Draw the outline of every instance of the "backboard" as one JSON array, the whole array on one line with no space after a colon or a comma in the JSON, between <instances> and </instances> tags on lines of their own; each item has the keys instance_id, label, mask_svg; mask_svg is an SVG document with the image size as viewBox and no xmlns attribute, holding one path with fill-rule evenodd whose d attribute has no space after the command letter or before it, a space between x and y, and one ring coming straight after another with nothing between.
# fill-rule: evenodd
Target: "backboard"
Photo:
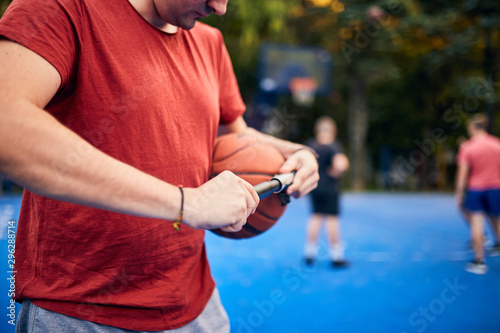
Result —
<instances>
[{"instance_id":1,"label":"backboard","mask_svg":"<svg viewBox=\"0 0 500 333\"><path fill-rule=\"evenodd\" d=\"M331 91L332 87L332 57L330 53L322 48L302 46L295 46L280 44L274 44L266 43L261 46L259 57L259 85L261 90L271 93L285 94L290 93L290 83L297 78L312 78L317 84L315 95L324 96L328 95Z\"/></svg>"}]
</instances>

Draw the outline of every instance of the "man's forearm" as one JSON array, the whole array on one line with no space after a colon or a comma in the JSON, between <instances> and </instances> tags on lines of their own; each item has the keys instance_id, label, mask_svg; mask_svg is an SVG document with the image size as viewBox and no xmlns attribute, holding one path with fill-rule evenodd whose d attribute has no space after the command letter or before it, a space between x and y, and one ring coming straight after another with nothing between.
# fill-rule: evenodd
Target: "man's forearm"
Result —
<instances>
[{"instance_id":1,"label":"man's forearm","mask_svg":"<svg viewBox=\"0 0 500 333\"><path fill-rule=\"evenodd\" d=\"M0 172L29 190L47 197L133 215L174 220L179 215L180 193L177 188L108 156L97 149L58 122L48 113L27 101L19 101L15 103L0 102L0 115L2 119L0 126Z\"/></svg>"},{"instance_id":2,"label":"man's forearm","mask_svg":"<svg viewBox=\"0 0 500 333\"><path fill-rule=\"evenodd\" d=\"M288 141L283 140L260 132L252 128L247 127L246 132L251 135L257 136L259 139L269 143L275 147L283 154L285 158L287 158L294 153L301 149L310 149L306 147L306 146Z\"/></svg>"},{"instance_id":3,"label":"man's forearm","mask_svg":"<svg viewBox=\"0 0 500 333\"><path fill-rule=\"evenodd\" d=\"M218 134L237 133L245 133L257 137L258 139L269 143L275 147L287 158L294 153L301 149L310 149L303 145L280 139L274 137L270 135L265 134L247 126L246 122L244 121L243 117L239 117L231 124L222 126Z\"/></svg>"}]
</instances>

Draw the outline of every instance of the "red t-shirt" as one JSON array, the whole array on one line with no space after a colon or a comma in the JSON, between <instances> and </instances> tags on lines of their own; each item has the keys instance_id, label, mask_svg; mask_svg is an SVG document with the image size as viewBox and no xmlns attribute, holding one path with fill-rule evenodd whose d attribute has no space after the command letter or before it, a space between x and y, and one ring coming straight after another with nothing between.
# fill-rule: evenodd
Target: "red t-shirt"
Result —
<instances>
[{"instance_id":1,"label":"red t-shirt","mask_svg":"<svg viewBox=\"0 0 500 333\"><path fill-rule=\"evenodd\" d=\"M230 59L219 31L200 23L191 30L170 35L157 30L144 20L126 0L14 0L0 21L0 35L26 46L50 62L60 73L63 85L45 110L66 126L107 154L167 182L195 188L209 179L212 151L219 123L230 123L243 114L245 108L239 92ZM205 252L204 233L184 226L177 232L168 221L129 216L53 200L25 191L18 228L16 248L16 300L29 299L42 308L94 322L132 330L162 330L180 327L195 319L203 310L214 288ZM84 150L68 150L65 166L54 165L54 171L63 177L65 168L90 161L91 157Z\"/></svg>"},{"instance_id":2,"label":"red t-shirt","mask_svg":"<svg viewBox=\"0 0 500 333\"><path fill-rule=\"evenodd\" d=\"M459 165L466 164L470 167L470 172L468 180L468 189L475 190L500 189L500 140L493 136L487 134L474 137L461 144L457 158L457 160Z\"/></svg>"}]
</instances>

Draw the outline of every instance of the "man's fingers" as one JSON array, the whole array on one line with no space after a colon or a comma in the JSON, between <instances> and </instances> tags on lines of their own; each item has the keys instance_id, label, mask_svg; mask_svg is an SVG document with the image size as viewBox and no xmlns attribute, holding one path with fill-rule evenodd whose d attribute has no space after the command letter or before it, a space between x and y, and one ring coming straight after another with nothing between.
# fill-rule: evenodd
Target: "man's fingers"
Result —
<instances>
[{"instance_id":1,"label":"man's fingers","mask_svg":"<svg viewBox=\"0 0 500 333\"><path fill-rule=\"evenodd\" d=\"M282 174L291 172L296 170L298 166L298 161L300 160L296 157L292 155L293 156L289 157L281 167L279 170L279 173Z\"/></svg>"},{"instance_id":2,"label":"man's fingers","mask_svg":"<svg viewBox=\"0 0 500 333\"><path fill-rule=\"evenodd\" d=\"M296 198L301 196L306 193L310 192L312 190L317 187L318 177L316 177L314 171L305 173L307 172L304 170L298 170L295 176L293 184L287 189L287 194L291 195Z\"/></svg>"},{"instance_id":3,"label":"man's fingers","mask_svg":"<svg viewBox=\"0 0 500 333\"><path fill-rule=\"evenodd\" d=\"M231 224L220 229L226 232L236 232L240 231L245 224L249 215L254 213L258 205L260 199L259 199L258 195L251 184L241 178L238 182L239 186L240 185L245 197L245 212L238 222Z\"/></svg>"},{"instance_id":4,"label":"man's fingers","mask_svg":"<svg viewBox=\"0 0 500 333\"><path fill-rule=\"evenodd\" d=\"M246 223L246 218L242 220L239 221L239 222L220 228L220 229L226 232L237 232L241 230Z\"/></svg>"},{"instance_id":5,"label":"man's fingers","mask_svg":"<svg viewBox=\"0 0 500 333\"><path fill-rule=\"evenodd\" d=\"M257 193L252 185L246 181L245 182L242 178L242 184L244 187L248 212L247 213L247 217L255 212L260 201L260 199Z\"/></svg>"},{"instance_id":6,"label":"man's fingers","mask_svg":"<svg viewBox=\"0 0 500 333\"><path fill-rule=\"evenodd\" d=\"M300 197L306 194L316 187L320 176L317 173L317 164L316 157L309 151L305 149L301 149L289 157L279 170L280 173L285 173L293 171L296 171L293 183L287 190L287 194L291 195L294 197Z\"/></svg>"}]
</instances>

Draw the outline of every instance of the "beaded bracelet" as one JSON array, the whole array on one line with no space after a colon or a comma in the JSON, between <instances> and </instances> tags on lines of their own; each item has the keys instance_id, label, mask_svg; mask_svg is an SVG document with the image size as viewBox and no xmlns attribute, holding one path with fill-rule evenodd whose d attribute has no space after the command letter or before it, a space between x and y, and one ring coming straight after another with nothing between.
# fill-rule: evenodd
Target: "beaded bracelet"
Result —
<instances>
[{"instance_id":1,"label":"beaded bracelet","mask_svg":"<svg viewBox=\"0 0 500 333\"><path fill-rule=\"evenodd\" d=\"M177 231L179 231L183 217L184 201L184 196L183 187L184 186L180 185L178 187L181 193L181 206L179 216L176 221L173 222L173 228Z\"/></svg>"}]
</instances>

